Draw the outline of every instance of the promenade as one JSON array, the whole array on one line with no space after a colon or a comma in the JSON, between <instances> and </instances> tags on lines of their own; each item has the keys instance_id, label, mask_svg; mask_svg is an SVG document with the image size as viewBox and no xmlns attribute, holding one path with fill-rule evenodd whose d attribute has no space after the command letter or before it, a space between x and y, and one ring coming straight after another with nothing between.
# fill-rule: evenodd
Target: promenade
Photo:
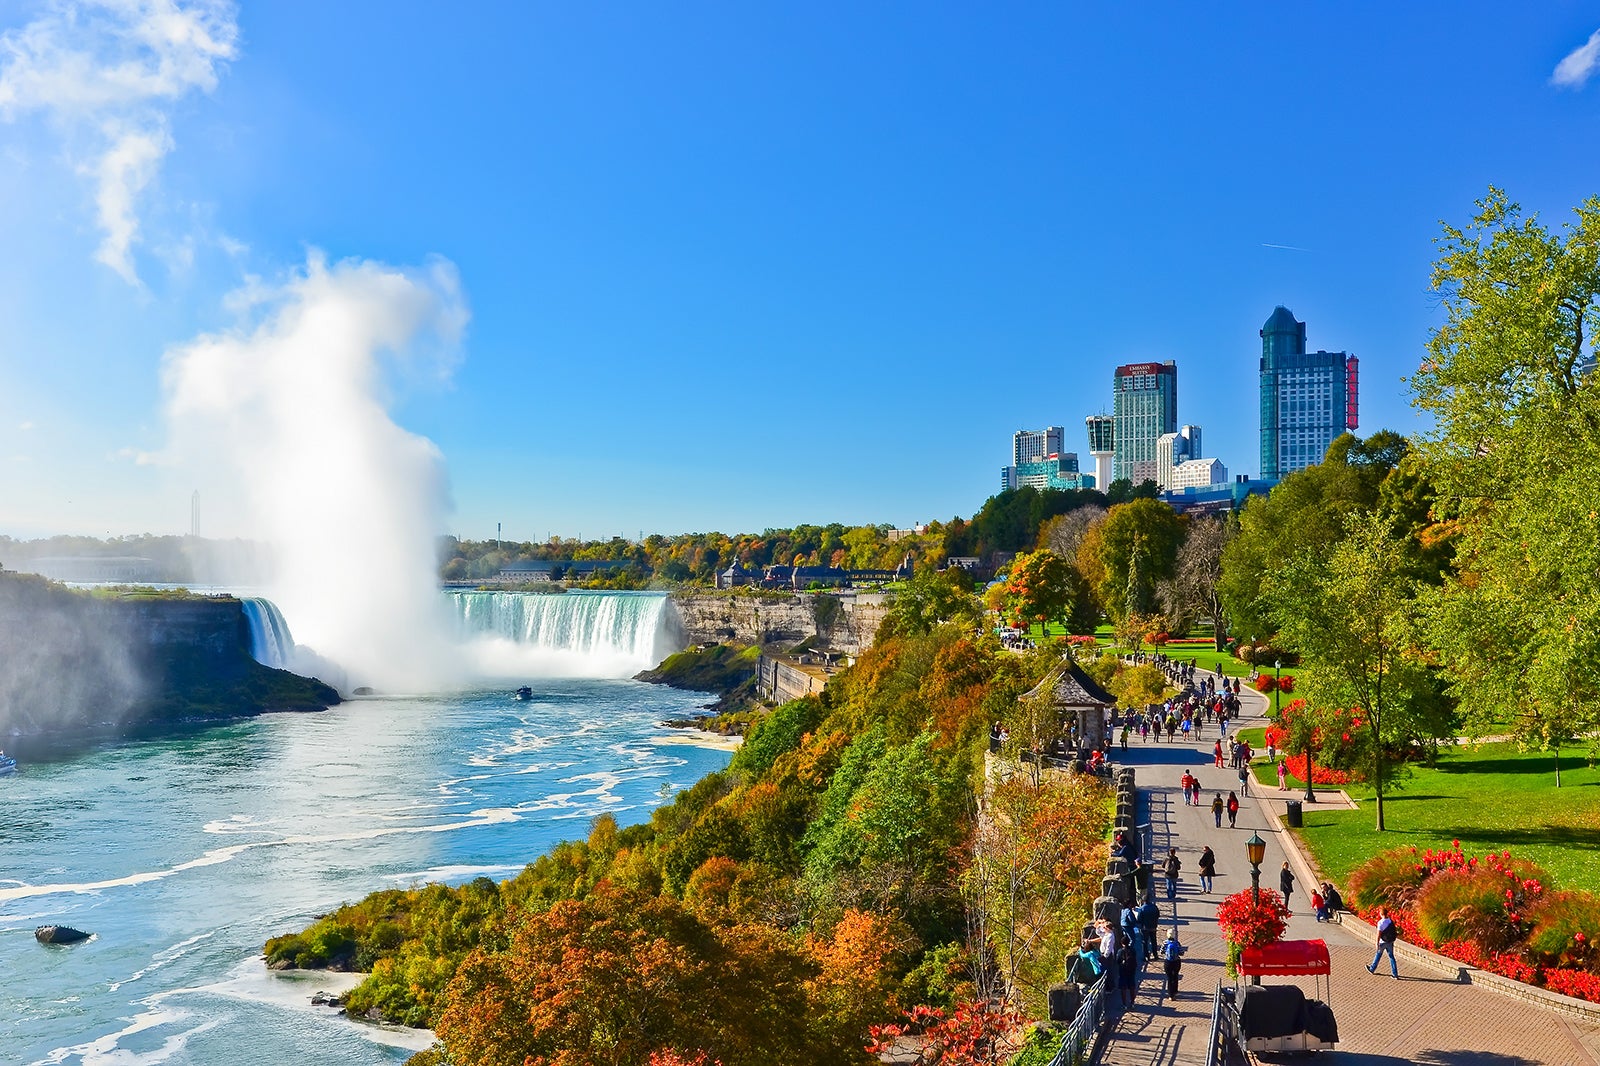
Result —
<instances>
[{"instance_id":1,"label":"promenade","mask_svg":"<svg viewBox=\"0 0 1600 1066\"><path fill-rule=\"evenodd\" d=\"M1397 945L1401 979L1389 976L1387 959L1376 976L1366 972L1376 942L1370 927L1346 914L1342 924L1316 923L1308 901L1313 875L1279 824L1287 800L1303 798L1304 789L1283 792L1251 781L1251 796L1241 795L1237 828L1216 827L1209 805L1214 794L1238 789L1237 771L1213 766L1212 746L1219 734L1212 723L1200 739L1170 743L1130 741L1128 752L1115 751L1117 763L1138 767L1138 786L1153 833L1153 853L1158 863L1175 847L1183 864L1174 914L1157 877L1157 899L1163 909L1163 934L1175 923L1186 952L1179 998L1157 1002L1163 985L1158 964L1146 969L1135 1004L1114 1020L1100 1061L1107 1066L1201 1066L1205 1061L1213 992L1217 982L1230 983L1224 970L1225 946L1214 918L1217 903L1226 896L1251 887L1244 842L1255 830L1268 842L1260 886L1277 890L1281 865L1287 860L1296 877L1287 939L1325 939L1332 965L1330 1002L1339 1025L1340 1049L1303 1060L1333 1066L1600 1066L1600 1018L1585 1018L1459 981L1457 966L1403 944ZM1265 724L1266 697L1243 689L1240 727ZM1216 853L1215 891L1201 893L1196 861L1207 844ZM1203 787L1201 806L1185 806L1178 782L1186 769L1198 777ZM1319 792L1319 803L1343 802L1339 792ZM1310 992L1312 978L1299 982Z\"/></svg>"}]
</instances>

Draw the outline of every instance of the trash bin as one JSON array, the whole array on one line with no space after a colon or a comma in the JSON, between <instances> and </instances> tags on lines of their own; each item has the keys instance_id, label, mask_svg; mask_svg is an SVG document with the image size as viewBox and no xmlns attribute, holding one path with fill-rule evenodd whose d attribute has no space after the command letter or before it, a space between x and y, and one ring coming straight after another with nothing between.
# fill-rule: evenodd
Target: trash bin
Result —
<instances>
[{"instance_id":1,"label":"trash bin","mask_svg":"<svg viewBox=\"0 0 1600 1066\"><path fill-rule=\"evenodd\" d=\"M1286 814L1288 827L1299 828L1303 826L1303 806L1301 800L1288 800Z\"/></svg>"}]
</instances>

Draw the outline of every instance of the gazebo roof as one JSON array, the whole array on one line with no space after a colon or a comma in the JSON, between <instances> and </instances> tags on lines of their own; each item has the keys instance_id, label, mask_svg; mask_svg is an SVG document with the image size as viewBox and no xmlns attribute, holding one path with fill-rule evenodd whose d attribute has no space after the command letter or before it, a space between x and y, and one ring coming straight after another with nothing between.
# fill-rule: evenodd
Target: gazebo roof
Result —
<instances>
[{"instance_id":1,"label":"gazebo roof","mask_svg":"<svg viewBox=\"0 0 1600 1066\"><path fill-rule=\"evenodd\" d=\"M1116 698L1107 692L1079 667L1075 661L1067 658L1060 668L1048 675L1023 698L1037 695L1050 690L1053 704L1058 707L1106 707L1116 704Z\"/></svg>"}]
</instances>

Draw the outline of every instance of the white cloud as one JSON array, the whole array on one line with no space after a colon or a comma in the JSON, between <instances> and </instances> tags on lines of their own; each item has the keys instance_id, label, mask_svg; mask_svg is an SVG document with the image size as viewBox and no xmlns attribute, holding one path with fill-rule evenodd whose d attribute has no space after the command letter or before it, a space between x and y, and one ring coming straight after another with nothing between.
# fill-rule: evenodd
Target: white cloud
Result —
<instances>
[{"instance_id":1,"label":"white cloud","mask_svg":"<svg viewBox=\"0 0 1600 1066\"><path fill-rule=\"evenodd\" d=\"M1596 30L1588 39L1586 43L1565 56L1556 67L1551 77L1551 83L1557 86L1578 89L1583 87L1600 66L1600 30Z\"/></svg>"},{"instance_id":2,"label":"white cloud","mask_svg":"<svg viewBox=\"0 0 1600 1066\"><path fill-rule=\"evenodd\" d=\"M39 17L22 28L0 34L0 116L10 120L31 112L46 116L88 157L79 163L79 172L93 181L97 220L103 236L95 257L134 285L139 283L131 252L139 237L138 203L174 143L168 131L168 112L174 102L194 91L209 92L216 86L221 66L236 55L237 28L233 4L224 0L53 0Z\"/></svg>"}]
</instances>

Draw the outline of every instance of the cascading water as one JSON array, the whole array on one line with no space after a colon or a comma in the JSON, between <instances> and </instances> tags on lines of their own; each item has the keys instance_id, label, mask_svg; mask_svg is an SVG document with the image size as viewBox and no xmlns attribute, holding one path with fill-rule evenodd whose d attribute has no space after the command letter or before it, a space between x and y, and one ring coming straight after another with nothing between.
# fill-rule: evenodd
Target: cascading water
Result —
<instances>
[{"instance_id":1,"label":"cascading water","mask_svg":"<svg viewBox=\"0 0 1600 1066\"><path fill-rule=\"evenodd\" d=\"M261 664L280 669L288 669L294 656L295 644L287 622L273 601L258 597L240 597L241 607L250 625L252 657Z\"/></svg>"},{"instance_id":2,"label":"cascading water","mask_svg":"<svg viewBox=\"0 0 1600 1066\"><path fill-rule=\"evenodd\" d=\"M250 625L251 657L263 665L319 679L348 694L351 686L343 668L319 655L312 649L295 643L287 620L273 601L262 597L240 596L241 609Z\"/></svg>"},{"instance_id":3,"label":"cascading water","mask_svg":"<svg viewBox=\"0 0 1600 1066\"><path fill-rule=\"evenodd\" d=\"M667 596L658 593L572 592L557 594L502 592L452 592L459 635L465 643L485 653L478 656L480 669L492 676L515 676L525 672L546 676L626 677L653 666L683 646L683 635Z\"/></svg>"}]
</instances>

